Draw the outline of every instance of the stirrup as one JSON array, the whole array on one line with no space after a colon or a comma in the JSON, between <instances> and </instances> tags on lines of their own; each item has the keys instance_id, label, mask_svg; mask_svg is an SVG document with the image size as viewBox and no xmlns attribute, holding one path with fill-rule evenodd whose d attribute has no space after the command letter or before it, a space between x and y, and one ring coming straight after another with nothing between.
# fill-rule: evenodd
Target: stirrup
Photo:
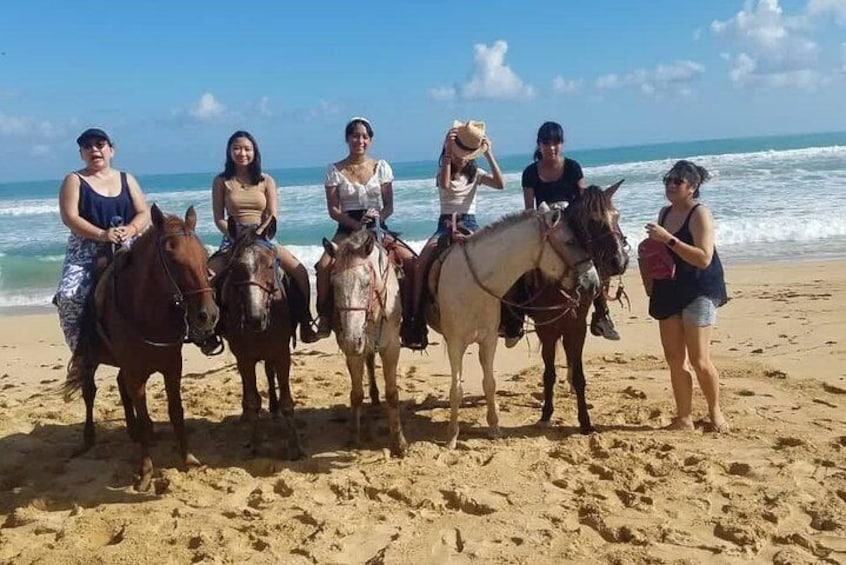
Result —
<instances>
[{"instance_id":1,"label":"stirrup","mask_svg":"<svg viewBox=\"0 0 846 565\"><path fill-rule=\"evenodd\" d=\"M331 328L329 318L323 315L318 315L318 319L315 325L316 325L315 335L317 340L326 338L331 335ZM302 329L301 331L301 338L302 336ZM304 339L302 340L307 343Z\"/></svg>"},{"instance_id":2,"label":"stirrup","mask_svg":"<svg viewBox=\"0 0 846 565\"><path fill-rule=\"evenodd\" d=\"M300 323L300 339L303 343L308 344L316 342L328 336L329 332L323 335L312 327L311 321L304 321Z\"/></svg>"}]
</instances>

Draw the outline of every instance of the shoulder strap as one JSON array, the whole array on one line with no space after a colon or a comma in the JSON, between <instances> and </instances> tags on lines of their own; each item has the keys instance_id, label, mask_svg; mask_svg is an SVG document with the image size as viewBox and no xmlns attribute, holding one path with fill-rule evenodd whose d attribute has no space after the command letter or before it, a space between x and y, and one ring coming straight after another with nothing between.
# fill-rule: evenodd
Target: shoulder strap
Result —
<instances>
[{"instance_id":1,"label":"shoulder strap","mask_svg":"<svg viewBox=\"0 0 846 565\"><path fill-rule=\"evenodd\" d=\"M659 225L663 226L671 207L667 206L667 207L663 208L660 213L659 216Z\"/></svg>"},{"instance_id":2,"label":"shoulder strap","mask_svg":"<svg viewBox=\"0 0 846 565\"><path fill-rule=\"evenodd\" d=\"M693 214L700 205L701 204L696 204L690 211L686 217L683 224L681 229L689 229L689 222Z\"/></svg>"}]
</instances>

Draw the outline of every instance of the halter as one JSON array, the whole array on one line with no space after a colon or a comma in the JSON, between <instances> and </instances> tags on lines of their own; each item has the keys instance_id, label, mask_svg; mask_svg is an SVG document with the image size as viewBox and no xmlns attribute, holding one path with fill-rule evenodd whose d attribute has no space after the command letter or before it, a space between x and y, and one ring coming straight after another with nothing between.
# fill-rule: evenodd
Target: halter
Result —
<instances>
[{"instance_id":1,"label":"halter","mask_svg":"<svg viewBox=\"0 0 846 565\"><path fill-rule=\"evenodd\" d=\"M158 235L156 240L157 254L161 265L170 283L173 293L172 304L183 312L183 327L181 332L181 337L177 340L169 342L160 342L147 339L132 325L127 322L127 316L122 312L119 301L115 300L116 311L119 317L126 327L130 328L143 343L155 347L177 347L190 342L188 335L190 327L187 317L188 313L185 307L185 298L206 293L214 293L213 288L209 286L183 291L179 286L172 274L163 250L165 240L177 237L187 237L196 238L199 244L199 239L194 231L183 228L177 231ZM113 295L117 298L118 273L113 273Z\"/></svg>"},{"instance_id":2,"label":"halter","mask_svg":"<svg viewBox=\"0 0 846 565\"><path fill-rule=\"evenodd\" d=\"M273 256L273 282L276 284L267 285L261 282L255 280L251 277L245 280L227 282L236 287L255 286L265 293L266 297L266 308L268 308L273 297L278 292L281 296L283 292L283 281L279 273L281 264L276 248L272 243L262 239L255 239L247 245L236 246L227 265L226 270L230 269L239 250L256 245L272 252Z\"/></svg>"}]
</instances>

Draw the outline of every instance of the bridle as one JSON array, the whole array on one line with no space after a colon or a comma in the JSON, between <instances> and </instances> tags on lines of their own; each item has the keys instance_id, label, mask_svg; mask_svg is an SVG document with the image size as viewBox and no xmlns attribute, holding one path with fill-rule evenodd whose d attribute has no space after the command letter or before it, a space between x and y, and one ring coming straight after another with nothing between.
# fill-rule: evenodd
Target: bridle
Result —
<instances>
[{"instance_id":1,"label":"bridle","mask_svg":"<svg viewBox=\"0 0 846 565\"><path fill-rule=\"evenodd\" d=\"M265 294L265 308L269 309L271 300L276 293L282 294L284 286L280 273L280 260L276 250L275 246L271 243L262 239L255 239L247 243L241 244L234 249L226 269L231 277L231 268L240 250L255 246L260 247L271 252L273 256L272 268L273 272L272 284L266 284L251 277L244 280L232 281L234 280L227 280L226 284L239 288L247 286L253 286L258 288Z\"/></svg>"},{"instance_id":2,"label":"bridle","mask_svg":"<svg viewBox=\"0 0 846 565\"><path fill-rule=\"evenodd\" d=\"M539 291L524 302L515 302L499 295L482 282L467 250L467 245L463 242L459 242L465 259L474 281L485 292L510 308L519 308L524 310L543 311L562 311L562 315L575 310L581 299L581 293L577 287L570 293L563 288L562 283L568 274L577 270L582 265L593 261L589 256L574 263L569 262L553 235L562 220L561 215L550 225L545 222L545 216L541 213L536 216L538 223L541 244L539 252L534 262L533 270L538 269L541 263L547 242L565 266L561 278L551 283L557 286L565 299L561 304L545 307L531 306L532 302L544 291L545 287L541 287Z\"/></svg>"},{"instance_id":3,"label":"bridle","mask_svg":"<svg viewBox=\"0 0 846 565\"><path fill-rule=\"evenodd\" d=\"M118 273L113 273L113 289L115 301L115 306L118 316L125 326L131 329L144 344L155 347L177 347L191 342L189 335L190 325L188 319L188 312L185 306L186 298L208 293L214 293L214 289L210 286L201 287L195 289L183 290L179 285L174 277L164 253L164 245L167 240L178 237L185 237L194 238L198 244L203 245L194 231L184 228L175 231L157 235L155 243L159 262L171 286L172 296L171 304L182 311L182 318L183 326L180 332L181 336L177 340L164 342L147 339L143 334L127 321L127 317L120 307L120 302L117 298L118 286Z\"/></svg>"},{"instance_id":4,"label":"bridle","mask_svg":"<svg viewBox=\"0 0 846 565\"><path fill-rule=\"evenodd\" d=\"M367 268L369 281L367 298L364 304L341 306L336 304L334 308L340 312L360 311L365 312L365 325L377 321L377 315L379 324L378 333L380 337L375 346L377 350L381 337L382 330L387 314L387 289L389 270L393 268L393 262L389 259L382 269L382 259L387 256L387 250L377 243L379 252L381 277L378 276L372 262L365 258L362 262L352 262L343 269L333 269L333 277L338 274L363 267ZM381 281L381 285L377 285L377 281Z\"/></svg>"}]
</instances>

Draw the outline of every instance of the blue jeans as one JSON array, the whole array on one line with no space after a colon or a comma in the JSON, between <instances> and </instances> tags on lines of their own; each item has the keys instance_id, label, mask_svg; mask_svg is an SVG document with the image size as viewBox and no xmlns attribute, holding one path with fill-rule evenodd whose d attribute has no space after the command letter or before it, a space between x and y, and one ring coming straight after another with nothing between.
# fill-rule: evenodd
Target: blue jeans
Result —
<instances>
[{"instance_id":1,"label":"blue jeans","mask_svg":"<svg viewBox=\"0 0 846 565\"><path fill-rule=\"evenodd\" d=\"M479 227L474 214L457 214L456 218L459 225L471 231L477 231ZM439 237L449 232L450 228L447 223L452 221L452 214L442 214L439 218L436 232L435 232L434 237Z\"/></svg>"}]
</instances>

